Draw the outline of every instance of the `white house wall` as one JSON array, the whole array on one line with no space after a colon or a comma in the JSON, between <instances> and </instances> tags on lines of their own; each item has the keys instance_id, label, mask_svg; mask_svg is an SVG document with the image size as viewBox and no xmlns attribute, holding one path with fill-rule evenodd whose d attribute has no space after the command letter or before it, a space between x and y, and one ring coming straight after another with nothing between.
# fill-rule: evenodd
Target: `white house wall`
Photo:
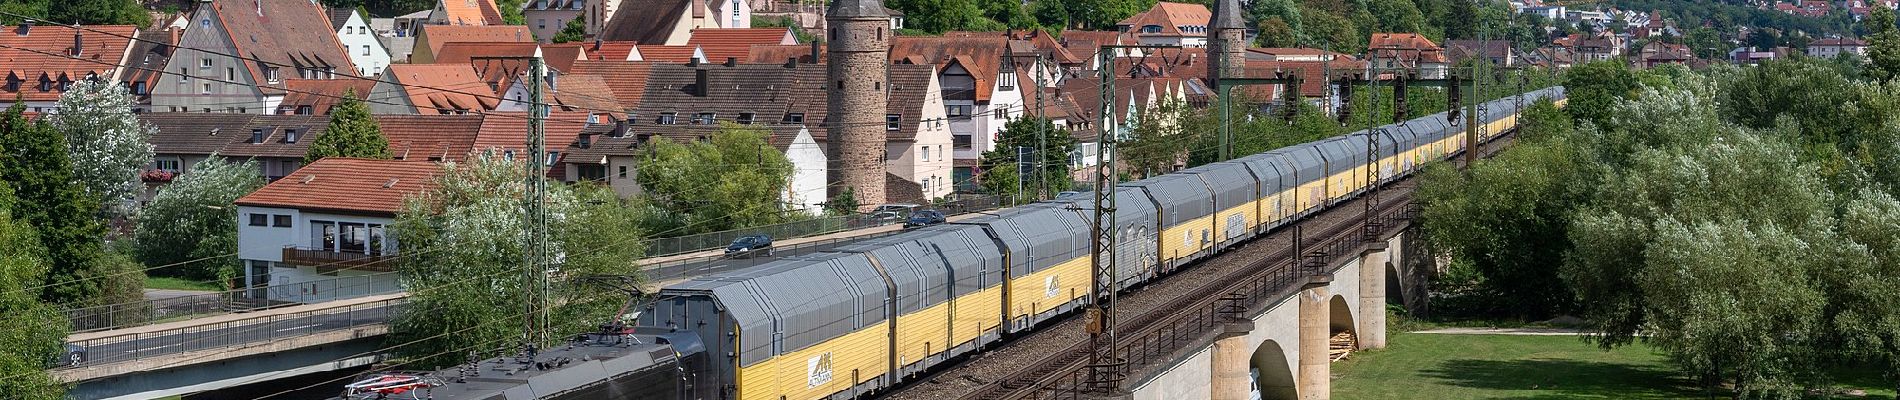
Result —
<instances>
[{"instance_id":1,"label":"white house wall","mask_svg":"<svg viewBox=\"0 0 1900 400\"><path fill-rule=\"evenodd\" d=\"M153 104L152 111L231 112L265 114L275 110L276 104L266 101L249 72L247 63L238 59L214 54L236 54L237 50L226 34L214 7L201 7L191 17L190 25L183 34L175 52L170 58L163 74L150 90ZM235 79L225 79L227 68L236 69ZM212 60L209 67L203 67L202 60L208 58ZM294 70L283 72L294 76ZM179 72L190 76L180 77ZM209 85L208 94L204 85Z\"/></svg>"},{"instance_id":2,"label":"white house wall","mask_svg":"<svg viewBox=\"0 0 1900 400\"><path fill-rule=\"evenodd\" d=\"M378 75L391 63L391 56L377 36L363 19L360 13L352 13L351 17L345 24L342 30L338 30L338 38L353 63L357 68L356 73L360 76L373 76Z\"/></svg>"},{"instance_id":3,"label":"white house wall","mask_svg":"<svg viewBox=\"0 0 1900 400\"><path fill-rule=\"evenodd\" d=\"M243 271L249 276L251 261L263 261L271 263L269 285L286 287L272 290L269 296L274 299L295 299L301 296L334 292L338 286L335 278L379 274L371 271L342 270L327 274L318 273L314 266L296 266L283 264L282 254L285 247L309 248L314 246L310 221L317 220L344 223L362 223L388 226L393 224L393 218L371 217L308 212L296 209L266 207L238 206L238 232L239 258L244 261ZM249 225L249 215L258 213L273 215L289 215L293 224L288 227L254 226ZM367 287L361 281L352 285L347 290L378 290L392 288L399 284L394 274L383 274L369 280ZM389 253L393 254L396 247L394 234L386 229L384 239Z\"/></svg>"},{"instance_id":4,"label":"white house wall","mask_svg":"<svg viewBox=\"0 0 1900 400\"><path fill-rule=\"evenodd\" d=\"M785 203L796 209L803 209L814 214L822 213L822 202L826 201L827 157L822 148L810 134L808 129L801 129L798 136L790 145L786 151L786 157L792 164L794 169L789 187L782 199Z\"/></svg>"}]
</instances>

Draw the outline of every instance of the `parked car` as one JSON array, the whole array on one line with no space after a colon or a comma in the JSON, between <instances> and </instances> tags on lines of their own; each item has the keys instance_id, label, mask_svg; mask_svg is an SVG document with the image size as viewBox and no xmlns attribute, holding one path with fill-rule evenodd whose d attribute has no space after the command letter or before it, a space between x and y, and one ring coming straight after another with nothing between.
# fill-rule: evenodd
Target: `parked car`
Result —
<instances>
[{"instance_id":1,"label":"parked car","mask_svg":"<svg viewBox=\"0 0 1900 400\"><path fill-rule=\"evenodd\" d=\"M903 219L901 214L895 211L882 211L870 214L869 219L879 226L887 225L892 223L896 223Z\"/></svg>"},{"instance_id":2,"label":"parked car","mask_svg":"<svg viewBox=\"0 0 1900 400\"><path fill-rule=\"evenodd\" d=\"M749 258L759 254L771 255L772 251L772 238L764 234L755 234L741 237L737 239L726 248L725 255L736 258Z\"/></svg>"},{"instance_id":3,"label":"parked car","mask_svg":"<svg viewBox=\"0 0 1900 400\"><path fill-rule=\"evenodd\" d=\"M946 217L942 212L935 210L922 210L911 213L905 224L905 228L911 228L932 225L946 222Z\"/></svg>"},{"instance_id":4,"label":"parked car","mask_svg":"<svg viewBox=\"0 0 1900 400\"><path fill-rule=\"evenodd\" d=\"M85 362L88 357L86 349L83 346L67 343L63 345L63 350L61 356L53 360L49 360L48 365L51 367L69 367L78 365Z\"/></svg>"}]
</instances>

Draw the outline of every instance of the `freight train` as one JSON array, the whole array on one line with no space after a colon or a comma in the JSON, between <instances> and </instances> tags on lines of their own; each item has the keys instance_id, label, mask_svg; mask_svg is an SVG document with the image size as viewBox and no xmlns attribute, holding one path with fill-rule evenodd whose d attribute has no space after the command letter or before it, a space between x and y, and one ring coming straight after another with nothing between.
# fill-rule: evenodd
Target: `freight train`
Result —
<instances>
[{"instance_id":1,"label":"freight train","mask_svg":"<svg viewBox=\"0 0 1900 400\"><path fill-rule=\"evenodd\" d=\"M498 359L474 366L475 378L466 370L437 372L428 391L436 399L659 398L760 400L849 399L893 386L928 369L1044 323L1085 304L1090 283L1090 231L1093 194L1084 192L993 212L969 219L850 242L824 252L778 258L753 268L701 277L667 287L625 316L632 327L611 326L581 336L567 346L517 361ZM1367 155L1375 152L1379 181L1402 179L1428 161L1445 159L1465 148L1465 127L1449 124L1446 113L1437 114L1121 184L1116 189L1118 288L1140 284L1357 195L1369 187ZM1516 126L1518 107L1546 98L1560 104L1566 99L1560 86L1491 101L1474 119L1494 135ZM1378 151L1368 152L1368 135L1378 135Z\"/></svg>"}]
</instances>

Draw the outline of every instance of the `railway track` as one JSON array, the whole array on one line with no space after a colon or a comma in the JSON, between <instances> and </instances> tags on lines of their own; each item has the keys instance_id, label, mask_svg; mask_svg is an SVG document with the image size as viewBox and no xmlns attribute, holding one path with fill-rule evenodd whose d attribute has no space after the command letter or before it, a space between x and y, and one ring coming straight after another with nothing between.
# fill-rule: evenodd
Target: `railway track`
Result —
<instances>
[{"instance_id":1,"label":"railway track","mask_svg":"<svg viewBox=\"0 0 1900 400\"><path fill-rule=\"evenodd\" d=\"M1364 196L1340 202L1293 225L1266 234L1122 295L1117 307L1123 318L1117 344L1124 373L1162 361L1181 346L1205 335L1229 317L1236 316L1260 300L1284 298L1306 281L1307 277L1321 273L1340 257L1355 256L1366 241L1362 230L1367 216ZM1090 385L1089 341L1077 312L947 367L928 373L884 397L891 399L1004 399L1085 398ZM1414 215L1411 199L1417 182L1411 176L1383 184L1371 217L1389 232ZM1480 146L1480 155L1487 158L1511 142L1515 129L1491 138ZM1454 156L1452 162L1463 167L1462 156Z\"/></svg>"}]
</instances>

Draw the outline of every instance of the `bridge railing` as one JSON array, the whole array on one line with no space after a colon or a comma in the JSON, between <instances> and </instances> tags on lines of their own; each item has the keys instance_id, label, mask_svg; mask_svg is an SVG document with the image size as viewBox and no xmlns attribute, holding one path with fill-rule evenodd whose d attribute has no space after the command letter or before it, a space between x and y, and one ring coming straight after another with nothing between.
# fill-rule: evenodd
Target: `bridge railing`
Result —
<instances>
[{"instance_id":1,"label":"bridge railing","mask_svg":"<svg viewBox=\"0 0 1900 400\"><path fill-rule=\"evenodd\" d=\"M127 328L228 312L241 312L312 303L351 299L369 296L396 293L404 289L392 283L395 276L394 271L374 274L338 277L292 284L275 285L106 305L69 309L64 311L73 332L78 333Z\"/></svg>"},{"instance_id":2,"label":"bridge railing","mask_svg":"<svg viewBox=\"0 0 1900 400\"><path fill-rule=\"evenodd\" d=\"M197 358L205 358L238 348L267 344L279 340L325 332L385 324L407 304L403 297L366 303L292 313L268 315L209 323L184 328L135 333L75 341L70 343L80 346L83 352L82 360L74 366L83 366L163 358L171 359L167 365L184 365Z\"/></svg>"}]
</instances>

